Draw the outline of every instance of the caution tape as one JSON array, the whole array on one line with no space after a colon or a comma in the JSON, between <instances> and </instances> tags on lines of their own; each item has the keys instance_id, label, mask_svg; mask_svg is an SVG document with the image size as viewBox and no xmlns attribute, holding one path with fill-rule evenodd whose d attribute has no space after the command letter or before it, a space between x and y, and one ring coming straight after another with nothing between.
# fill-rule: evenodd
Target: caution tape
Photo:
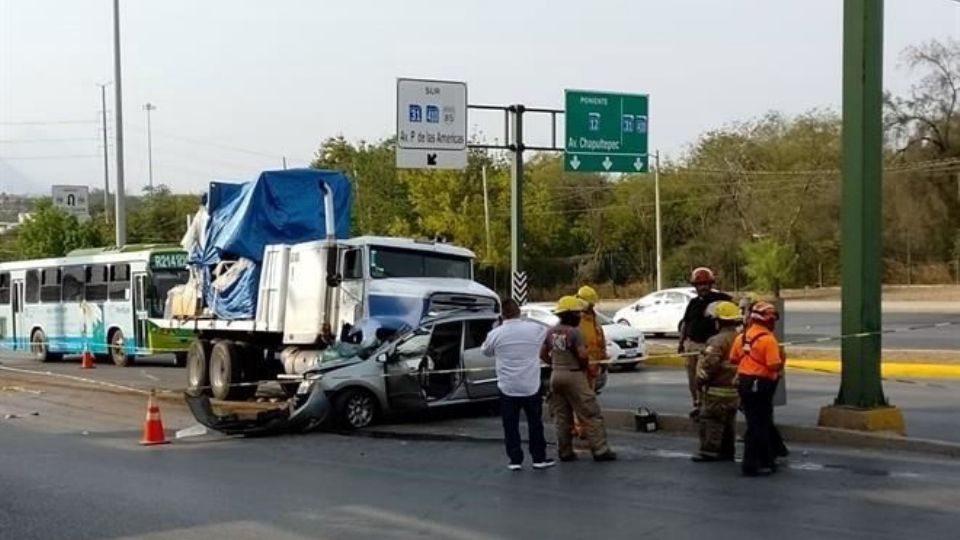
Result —
<instances>
[{"instance_id":1,"label":"caution tape","mask_svg":"<svg viewBox=\"0 0 960 540\"><path fill-rule=\"evenodd\" d=\"M366 377L372 378L407 377L427 377L437 375L450 375L485 372L489 373L494 370L493 366L472 368L460 367L445 369L413 369L400 373L383 373L364 375L342 375L334 372L322 373L325 368L321 363L314 372L307 372L332 380L345 380ZM926 329L940 329L960 325L959 320L917 325L913 325L901 328L814 338L807 340L794 340L780 343L785 347L827 343L847 339L860 339L877 335L884 335L909 332ZM144 388L116 384L89 378L47 371L31 370L0 365L0 370L38 375L51 376L139 393L149 393L154 387ZM649 354L632 358L624 358L590 361L589 364L609 367L620 365L632 365L649 360L661 358L679 358L697 356L699 352ZM270 383L296 384L306 379L306 374L281 378L239 382L223 386L228 387L255 387ZM181 393L185 391L202 391L211 390L213 386L208 385L200 387L187 387L171 389L156 389L161 393ZM145 355L159 351L186 352L180 348L162 349L141 349ZM47 341L28 344L34 349L39 346L55 345L59 343ZM795 368L821 372L825 371L811 368ZM497 380L493 378L483 382L491 382ZM541 367L551 367L544 363ZM129 355L130 349L124 349Z\"/></svg>"}]
</instances>

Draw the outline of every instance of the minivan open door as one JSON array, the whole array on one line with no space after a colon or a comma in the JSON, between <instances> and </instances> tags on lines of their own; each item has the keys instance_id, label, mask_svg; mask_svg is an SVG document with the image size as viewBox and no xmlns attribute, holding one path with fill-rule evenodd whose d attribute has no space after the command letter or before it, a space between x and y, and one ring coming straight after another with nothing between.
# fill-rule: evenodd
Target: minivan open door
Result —
<instances>
[{"instance_id":1,"label":"minivan open door","mask_svg":"<svg viewBox=\"0 0 960 540\"><path fill-rule=\"evenodd\" d=\"M426 355L433 327L428 326L415 329L405 336L401 338L393 349L384 355L385 389L391 408L399 410L418 410L426 407L426 400L421 388L419 377L421 366Z\"/></svg>"}]
</instances>

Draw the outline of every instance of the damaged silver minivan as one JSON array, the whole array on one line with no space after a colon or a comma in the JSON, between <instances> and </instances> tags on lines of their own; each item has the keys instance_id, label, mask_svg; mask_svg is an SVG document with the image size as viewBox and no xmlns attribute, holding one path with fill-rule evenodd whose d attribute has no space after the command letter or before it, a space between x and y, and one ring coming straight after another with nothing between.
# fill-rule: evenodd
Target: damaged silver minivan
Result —
<instances>
[{"instance_id":1,"label":"damaged silver minivan","mask_svg":"<svg viewBox=\"0 0 960 540\"><path fill-rule=\"evenodd\" d=\"M383 415L399 411L422 410L435 407L499 399L494 359L483 355L480 348L487 335L497 322L497 315L489 312L462 312L424 320L417 328L402 325L392 326L386 320L366 320L344 340L321 352L286 351L281 358L287 373L303 373L312 376L306 380L321 386L330 403L333 420L345 428L360 428L371 424Z\"/></svg>"}]
</instances>

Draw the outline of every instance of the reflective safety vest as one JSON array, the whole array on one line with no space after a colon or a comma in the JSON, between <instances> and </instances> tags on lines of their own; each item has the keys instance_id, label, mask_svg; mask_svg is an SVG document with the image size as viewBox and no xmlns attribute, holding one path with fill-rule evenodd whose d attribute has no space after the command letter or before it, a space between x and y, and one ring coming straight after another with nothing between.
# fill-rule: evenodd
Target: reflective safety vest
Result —
<instances>
[{"instance_id":1,"label":"reflective safety vest","mask_svg":"<svg viewBox=\"0 0 960 540\"><path fill-rule=\"evenodd\" d=\"M737 336L730 353L730 361L738 366L738 376L750 376L773 380L777 380L779 376L778 368L783 362L779 345L774 335L766 328L758 324L753 324L745 332Z\"/></svg>"}]
</instances>

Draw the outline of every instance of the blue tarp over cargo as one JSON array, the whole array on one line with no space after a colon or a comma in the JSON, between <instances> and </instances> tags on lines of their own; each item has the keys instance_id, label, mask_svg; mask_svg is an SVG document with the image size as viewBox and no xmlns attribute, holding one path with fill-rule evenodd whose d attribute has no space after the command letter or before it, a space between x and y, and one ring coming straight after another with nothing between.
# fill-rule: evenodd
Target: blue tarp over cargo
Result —
<instances>
[{"instance_id":1,"label":"blue tarp over cargo","mask_svg":"<svg viewBox=\"0 0 960 540\"><path fill-rule=\"evenodd\" d=\"M256 181L240 184L211 182L207 198L208 220L206 224L204 248L190 250L190 263L201 268L204 298L208 307L221 319L246 319L255 316L261 262L265 246L275 244L292 244L322 239L327 237L324 202L324 185L332 192L334 213L335 236L342 239L349 237L352 199L350 182L342 172L308 169L263 172ZM211 269L222 261L234 261L244 259L253 263L220 291L212 289Z\"/></svg>"},{"instance_id":2,"label":"blue tarp over cargo","mask_svg":"<svg viewBox=\"0 0 960 540\"><path fill-rule=\"evenodd\" d=\"M240 184L211 182L207 202L209 217L206 230L206 246L197 263L211 266L222 260L230 260L242 257L260 263L265 246L272 244L291 244L321 239L326 236L323 185L332 190L337 238L347 238L350 232L352 196L350 182L342 172L307 169L293 169L278 171L264 171L256 181Z\"/></svg>"}]
</instances>

